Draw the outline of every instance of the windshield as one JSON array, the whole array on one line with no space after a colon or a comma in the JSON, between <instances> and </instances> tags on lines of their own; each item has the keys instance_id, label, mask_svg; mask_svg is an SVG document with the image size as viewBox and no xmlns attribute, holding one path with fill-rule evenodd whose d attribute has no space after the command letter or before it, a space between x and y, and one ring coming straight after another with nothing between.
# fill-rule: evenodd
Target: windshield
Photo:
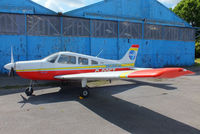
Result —
<instances>
[{"instance_id":1,"label":"windshield","mask_svg":"<svg viewBox=\"0 0 200 134\"><path fill-rule=\"evenodd\" d=\"M48 62L53 63L54 63L58 57L58 54L54 54L49 56L45 58L43 59L46 59Z\"/></svg>"}]
</instances>

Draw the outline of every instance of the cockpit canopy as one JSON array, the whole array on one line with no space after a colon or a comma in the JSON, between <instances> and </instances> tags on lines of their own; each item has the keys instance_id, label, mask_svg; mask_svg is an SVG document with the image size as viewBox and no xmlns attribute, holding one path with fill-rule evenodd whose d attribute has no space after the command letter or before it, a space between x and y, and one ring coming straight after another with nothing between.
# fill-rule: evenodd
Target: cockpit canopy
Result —
<instances>
[{"instance_id":1,"label":"cockpit canopy","mask_svg":"<svg viewBox=\"0 0 200 134\"><path fill-rule=\"evenodd\" d=\"M74 55L70 53L57 53L53 54L43 59L50 63L68 64L73 65L77 65L75 64L82 65L98 65L99 63L99 62L92 58L88 58L87 56L82 56Z\"/></svg>"},{"instance_id":2,"label":"cockpit canopy","mask_svg":"<svg viewBox=\"0 0 200 134\"><path fill-rule=\"evenodd\" d=\"M51 55L45 58L48 62L53 63L56 61L59 55L60 54L55 54Z\"/></svg>"},{"instance_id":3,"label":"cockpit canopy","mask_svg":"<svg viewBox=\"0 0 200 134\"><path fill-rule=\"evenodd\" d=\"M76 58L77 57L64 54L61 54L58 60L58 63L63 64L76 64Z\"/></svg>"}]
</instances>

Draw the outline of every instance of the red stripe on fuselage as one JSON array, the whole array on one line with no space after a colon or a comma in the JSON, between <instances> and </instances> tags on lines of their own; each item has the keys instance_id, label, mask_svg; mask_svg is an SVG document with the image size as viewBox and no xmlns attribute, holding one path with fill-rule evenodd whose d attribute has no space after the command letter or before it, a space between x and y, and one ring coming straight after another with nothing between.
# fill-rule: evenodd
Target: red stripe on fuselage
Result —
<instances>
[{"instance_id":1,"label":"red stripe on fuselage","mask_svg":"<svg viewBox=\"0 0 200 134\"><path fill-rule=\"evenodd\" d=\"M110 70L102 69L95 69L79 70L66 70L50 71L39 71L23 72L17 72L17 74L21 77L26 79L37 80L58 80L54 78L55 76L62 75L78 74L85 73L87 73L98 72L96 71L101 72L115 71L119 71L132 70L129 68L115 68L113 69L108 69Z\"/></svg>"}]
</instances>

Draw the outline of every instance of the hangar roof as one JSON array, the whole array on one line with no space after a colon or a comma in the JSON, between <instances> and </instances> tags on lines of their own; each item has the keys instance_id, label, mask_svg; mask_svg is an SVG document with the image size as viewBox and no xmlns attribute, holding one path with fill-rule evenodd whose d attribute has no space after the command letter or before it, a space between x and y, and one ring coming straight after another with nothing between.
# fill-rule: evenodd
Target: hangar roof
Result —
<instances>
[{"instance_id":1,"label":"hangar roof","mask_svg":"<svg viewBox=\"0 0 200 134\"><path fill-rule=\"evenodd\" d=\"M69 16L74 16L97 19L119 20L120 21L126 20L135 22L139 22L144 21L148 23L152 23L154 24L156 23L165 25L169 25L186 26L191 27L187 22L183 20L170 10L162 4L156 0L106 0L87 6L64 13L64 15Z\"/></svg>"},{"instance_id":2,"label":"hangar roof","mask_svg":"<svg viewBox=\"0 0 200 134\"><path fill-rule=\"evenodd\" d=\"M32 14L43 14L54 15L57 13L53 11L38 4L30 0L0 0L0 12L9 13L15 13Z\"/></svg>"}]
</instances>

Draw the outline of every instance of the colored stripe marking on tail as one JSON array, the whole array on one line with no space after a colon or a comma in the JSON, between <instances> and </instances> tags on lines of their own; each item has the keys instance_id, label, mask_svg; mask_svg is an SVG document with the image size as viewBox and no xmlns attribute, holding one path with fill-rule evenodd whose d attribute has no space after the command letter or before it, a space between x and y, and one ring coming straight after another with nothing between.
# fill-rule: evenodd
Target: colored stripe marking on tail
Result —
<instances>
[{"instance_id":1,"label":"colored stripe marking on tail","mask_svg":"<svg viewBox=\"0 0 200 134\"><path fill-rule=\"evenodd\" d=\"M131 48L139 48L139 45L132 45Z\"/></svg>"}]
</instances>

